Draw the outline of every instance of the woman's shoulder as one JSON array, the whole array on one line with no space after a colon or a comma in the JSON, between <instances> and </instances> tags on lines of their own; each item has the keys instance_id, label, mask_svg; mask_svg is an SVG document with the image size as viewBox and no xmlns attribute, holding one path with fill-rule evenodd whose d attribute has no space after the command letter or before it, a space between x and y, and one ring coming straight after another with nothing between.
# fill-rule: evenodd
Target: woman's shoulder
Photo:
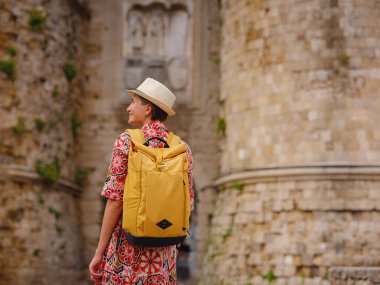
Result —
<instances>
[{"instance_id":1,"label":"woman's shoulder","mask_svg":"<svg viewBox=\"0 0 380 285\"><path fill-rule=\"evenodd\" d=\"M128 149L129 146L130 136L127 131L123 131L123 132L119 134L115 141L114 145L114 149Z\"/></svg>"},{"instance_id":2,"label":"woman's shoulder","mask_svg":"<svg viewBox=\"0 0 380 285\"><path fill-rule=\"evenodd\" d=\"M119 133L118 139L123 140L130 140L130 136L128 132L127 131L126 129L125 131L123 131L120 135Z\"/></svg>"}]
</instances>

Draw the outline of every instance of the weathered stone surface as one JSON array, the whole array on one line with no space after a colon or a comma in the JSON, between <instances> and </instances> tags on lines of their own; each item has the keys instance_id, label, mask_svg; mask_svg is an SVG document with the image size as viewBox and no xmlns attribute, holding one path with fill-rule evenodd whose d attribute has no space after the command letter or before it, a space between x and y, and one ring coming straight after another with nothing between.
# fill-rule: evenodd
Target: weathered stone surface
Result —
<instances>
[{"instance_id":1,"label":"weathered stone surface","mask_svg":"<svg viewBox=\"0 0 380 285\"><path fill-rule=\"evenodd\" d=\"M154 1L142 3L139 5L133 5L127 2L125 6L127 18L124 24L126 33L123 46L123 56L124 66L123 85L128 89L137 87L147 76L152 77L166 84L177 96L177 102L184 104L191 102L192 92L191 78L192 58L193 57L192 50L188 48L193 44L192 30L193 18L188 16L193 13L193 5L192 1L187 1L185 5L178 6L173 3L167 2L166 4Z\"/></svg>"},{"instance_id":2,"label":"weathered stone surface","mask_svg":"<svg viewBox=\"0 0 380 285\"><path fill-rule=\"evenodd\" d=\"M86 22L68 1L59 2L51 1L2 1L0 5L0 60L14 60L16 69L13 80L1 72L0 77L0 170L0 198L2 202L0 233L1 238L0 251L1 274L0 272L0 284L80 284L87 279L82 274L84 259L84 246L81 230L80 200L75 192L65 190L65 184L80 189L74 182L77 169L80 164L76 159L77 146L80 135L80 128L73 127L73 113L77 114L77 124L81 123L80 101L83 96L84 63L83 50L83 30ZM50 185L37 178L35 165L39 159L46 164L57 161L60 177L65 181ZM39 29L33 29L29 22L30 13L36 10L40 11L46 17L45 24ZM69 80L62 69L68 63L73 64L77 75Z\"/></svg>"},{"instance_id":3,"label":"weathered stone surface","mask_svg":"<svg viewBox=\"0 0 380 285\"><path fill-rule=\"evenodd\" d=\"M69 194L47 186L41 183L36 183L33 188L29 183L0 182L1 199L6 207L2 207L1 216L0 234L2 238L0 245L1 252L0 259L2 266L0 284L50 284L58 275L61 279L54 281L58 284L66 284L70 282L78 285L82 279L81 274L83 259L79 203L78 199ZM15 201L9 204L8 201Z\"/></svg>"},{"instance_id":4,"label":"weathered stone surface","mask_svg":"<svg viewBox=\"0 0 380 285\"><path fill-rule=\"evenodd\" d=\"M330 269L329 274L329 279L332 285L350 284L355 285L371 285L380 284L380 268L362 267L335 267Z\"/></svg>"},{"instance_id":5,"label":"weathered stone surface","mask_svg":"<svg viewBox=\"0 0 380 285\"><path fill-rule=\"evenodd\" d=\"M331 266L376 266L380 265L377 223L379 217L378 204L380 145L372 142L380 137L379 129L372 123L378 119L380 81L378 73L380 54L376 53L375 42L379 42L379 36L373 25L380 14L379 6L373 1L331 1L315 0L306 2L298 1L222 1L223 37L221 48L221 98L226 126L226 138L222 145L225 149L221 159L221 178L217 180L221 188L228 188L218 196L213 218L233 216L232 232L227 240L225 232L211 229L212 249L220 254L218 259L206 259L202 284L243 284L237 271L225 270L225 264L246 262L244 275L254 284L266 284L271 277L274 284L330 284L326 273ZM248 258L239 259L240 255L228 249L237 236L249 236L258 241ZM236 212L224 211L227 192L234 199L236 185L245 185L239 194ZM320 173L311 173L315 165L321 165ZM210 271L216 276L207 276Z\"/></svg>"},{"instance_id":6,"label":"weathered stone surface","mask_svg":"<svg viewBox=\"0 0 380 285\"><path fill-rule=\"evenodd\" d=\"M340 197L345 192L345 188L356 189L357 192L366 192L367 184L354 180L350 183L346 181L329 181L320 180L312 182L306 181L295 181L293 190L286 187L289 199L294 197L294 208L290 210L273 211L272 205L282 203L282 182L271 183L265 188L265 192L250 189L248 193L238 192L234 189L224 191L216 205L215 213L219 213L213 219L211 231L211 238L214 250L225 260L237 260L240 252L244 249L248 255L244 261L248 264L239 266L245 268L247 276L252 268L270 266L278 278L287 278L302 273L310 279L308 284L320 284L328 282L322 278L329 267L343 264L348 265L379 264L380 248L371 242L377 239L379 225L376 221L380 216L379 212L374 212L370 209L357 212L357 207L353 205L352 211L343 207L352 205L347 201L355 201L356 195L347 196L339 212L332 211L326 205L329 201L311 204L313 208L305 208L297 197L304 197L306 192L311 201L317 201L313 196L319 197L321 191L334 193L333 197ZM255 197L254 204L262 200L263 208L258 212L246 212L243 207L238 207L235 213L231 213L224 198L230 194L238 195L238 201L250 203L249 197ZM232 273L223 271L221 265L222 260L218 259L213 262L205 263L206 272L215 272L226 281L236 277ZM251 237L244 240L235 237ZM380 182L373 183L371 187L375 187ZM270 219L263 218L269 213ZM259 214L263 217L256 219Z\"/></svg>"}]
</instances>

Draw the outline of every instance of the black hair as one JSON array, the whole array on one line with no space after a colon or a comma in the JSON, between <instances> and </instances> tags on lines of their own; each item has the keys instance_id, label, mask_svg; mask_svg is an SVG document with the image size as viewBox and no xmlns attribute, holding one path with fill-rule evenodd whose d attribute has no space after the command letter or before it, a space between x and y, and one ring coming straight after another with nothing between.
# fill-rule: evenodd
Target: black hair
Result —
<instances>
[{"instance_id":1,"label":"black hair","mask_svg":"<svg viewBox=\"0 0 380 285\"><path fill-rule=\"evenodd\" d=\"M162 122L164 122L167 118L168 114L156 105L148 100L140 96L141 101L143 105L149 104L152 108L152 115L151 119L154 120L158 120Z\"/></svg>"}]
</instances>

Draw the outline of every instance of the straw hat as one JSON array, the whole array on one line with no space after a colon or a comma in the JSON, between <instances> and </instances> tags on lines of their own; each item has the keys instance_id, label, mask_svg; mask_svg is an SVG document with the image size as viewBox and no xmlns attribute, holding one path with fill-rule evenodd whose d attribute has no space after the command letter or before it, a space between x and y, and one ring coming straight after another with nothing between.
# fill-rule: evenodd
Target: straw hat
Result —
<instances>
[{"instance_id":1,"label":"straw hat","mask_svg":"<svg viewBox=\"0 0 380 285\"><path fill-rule=\"evenodd\" d=\"M135 89L129 90L126 91L132 94L135 94L151 102L166 112L169 116L173 116L175 113L172 108L175 101L176 97L168 88L161 83L151 78L146 78L142 84Z\"/></svg>"}]
</instances>

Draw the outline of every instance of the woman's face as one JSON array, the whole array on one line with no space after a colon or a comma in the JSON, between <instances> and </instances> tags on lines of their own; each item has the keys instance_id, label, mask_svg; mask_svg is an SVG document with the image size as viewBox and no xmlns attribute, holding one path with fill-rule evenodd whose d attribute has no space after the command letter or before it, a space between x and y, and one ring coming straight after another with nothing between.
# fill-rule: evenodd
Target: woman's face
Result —
<instances>
[{"instance_id":1,"label":"woman's face","mask_svg":"<svg viewBox=\"0 0 380 285\"><path fill-rule=\"evenodd\" d=\"M141 126L149 122L150 121L151 107L148 103L144 105L142 101L138 95L132 95L132 99L130 104L127 109L128 115L129 113L128 123L131 125L137 126Z\"/></svg>"}]
</instances>

